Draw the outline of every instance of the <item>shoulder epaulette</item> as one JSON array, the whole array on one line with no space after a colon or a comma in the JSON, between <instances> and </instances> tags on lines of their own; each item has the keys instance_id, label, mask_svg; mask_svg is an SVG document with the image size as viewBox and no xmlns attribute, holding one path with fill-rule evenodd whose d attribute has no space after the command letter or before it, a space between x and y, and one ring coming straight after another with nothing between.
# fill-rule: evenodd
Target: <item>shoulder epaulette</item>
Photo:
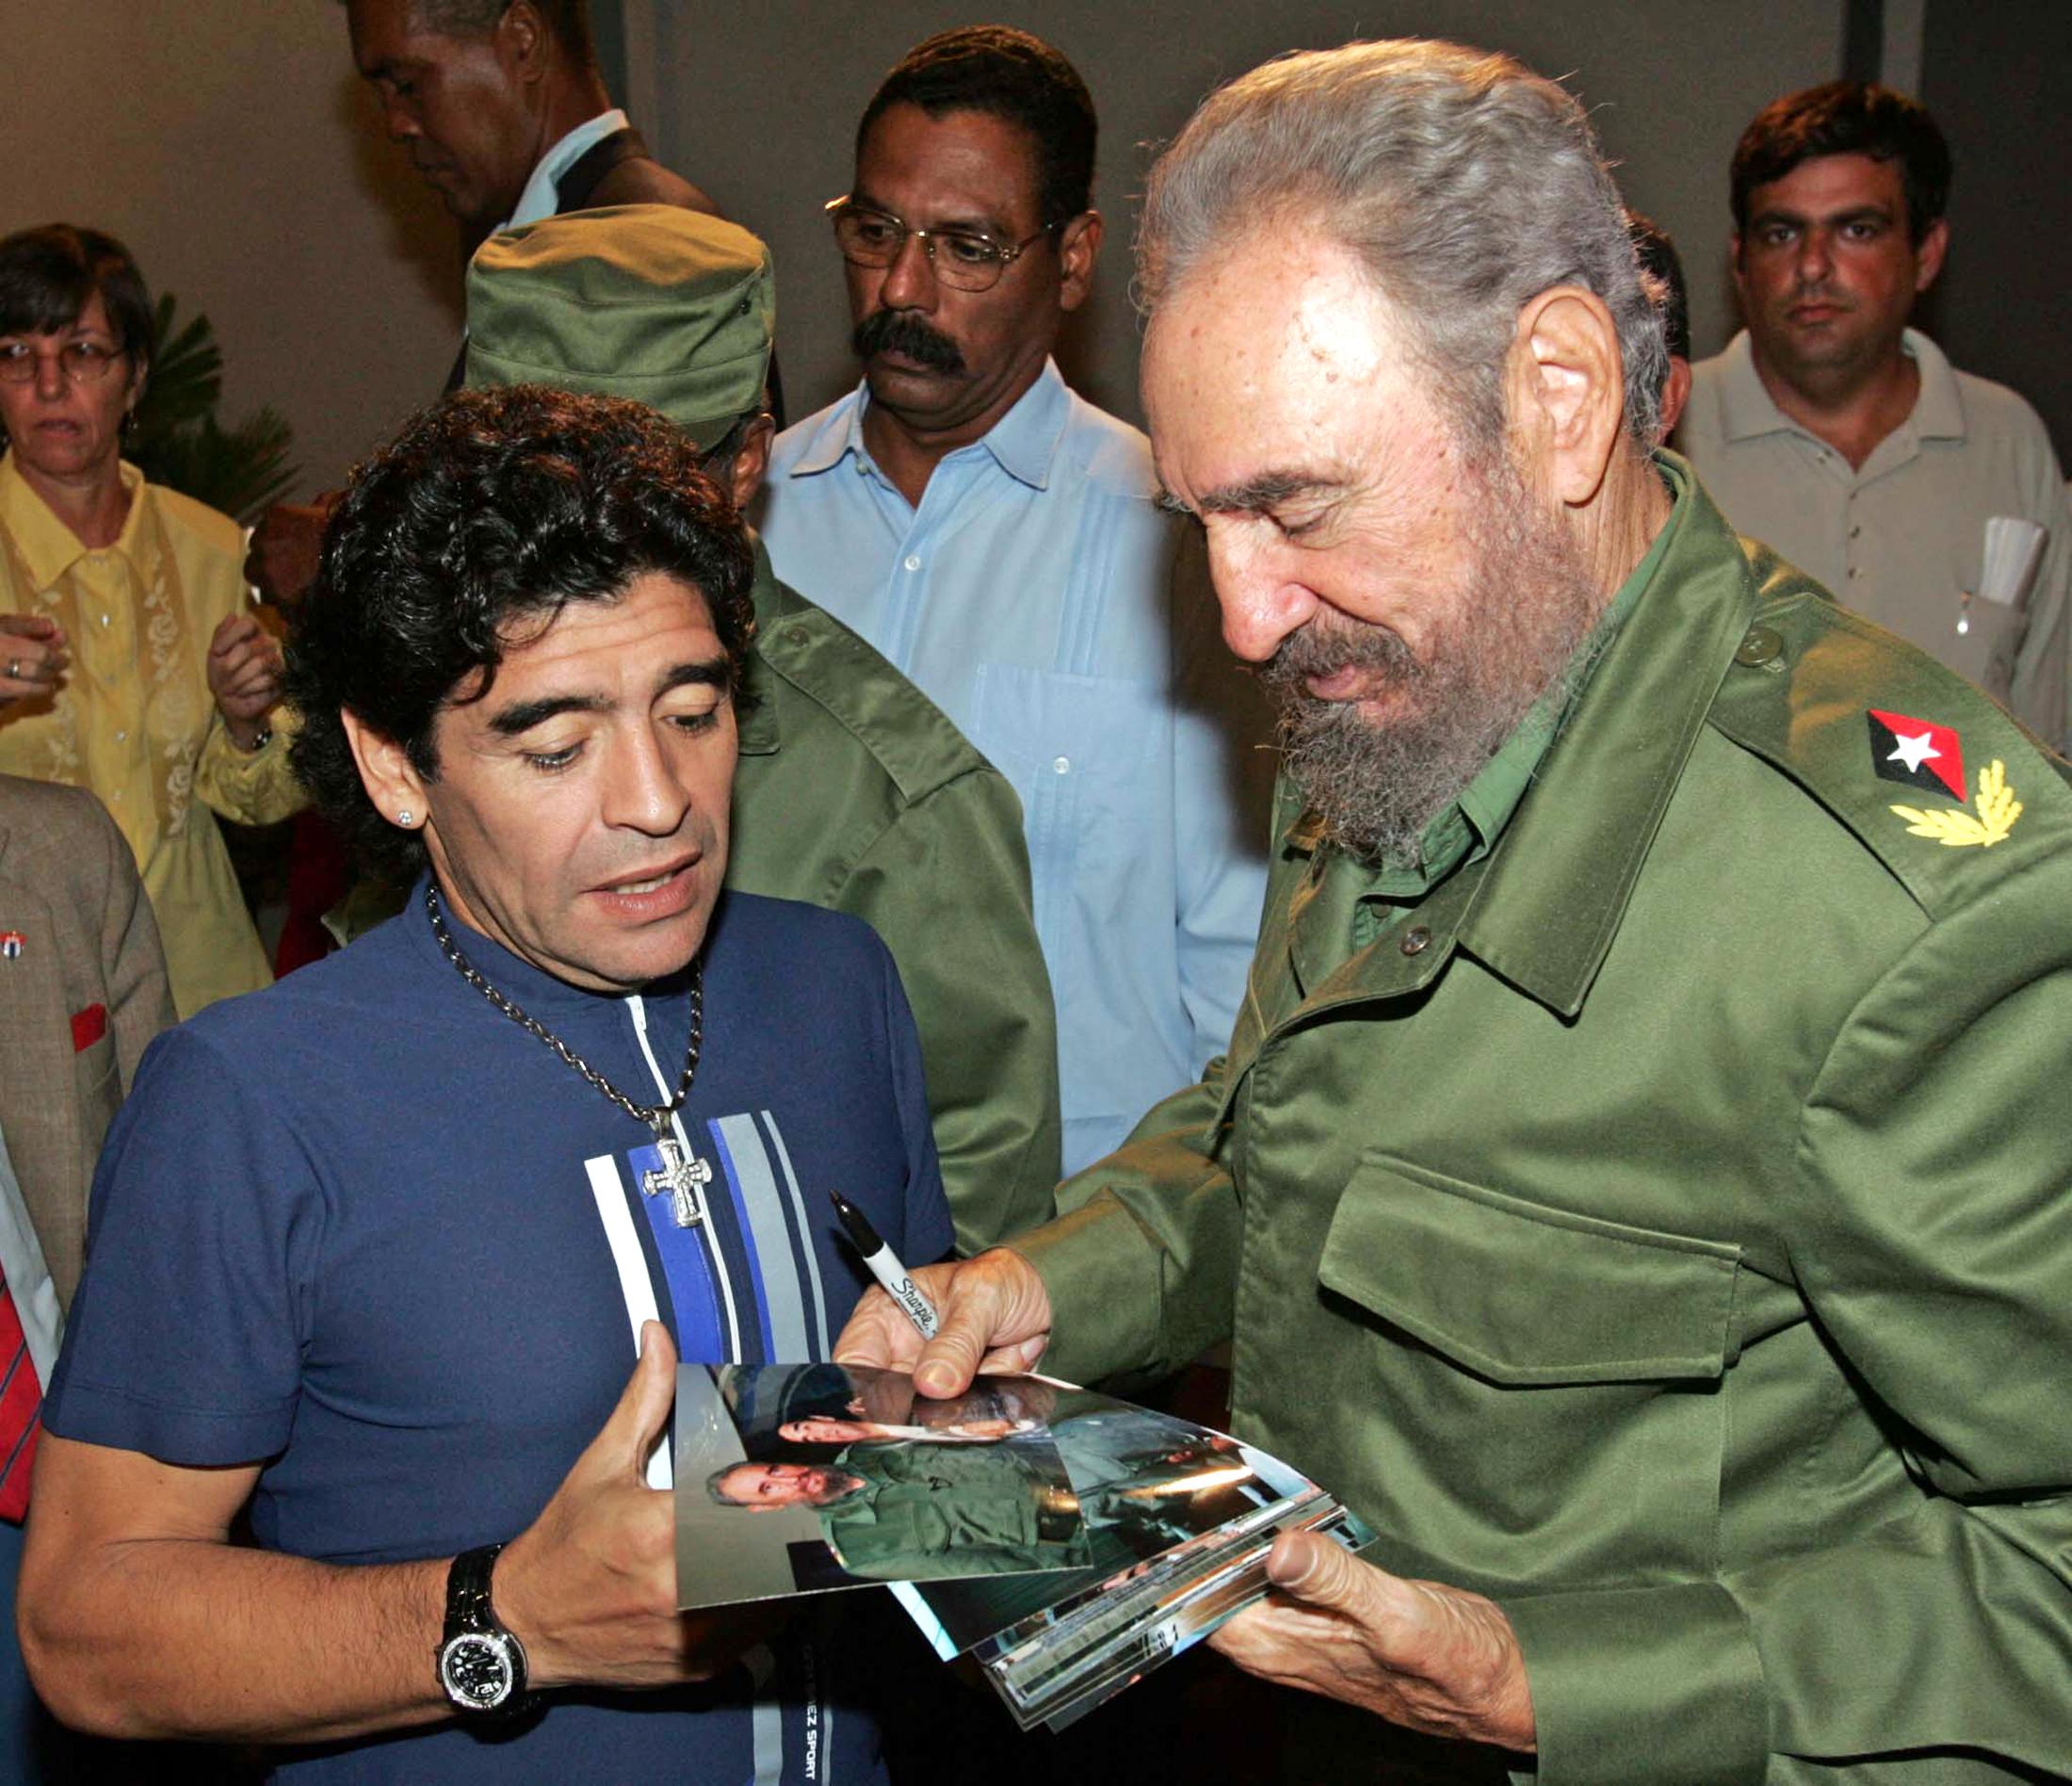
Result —
<instances>
[{"instance_id":1,"label":"shoulder epaulette","mask_svg":"<svg viewBox=\"0 0 2072 1786\"><path fill-rule=\"evenodd\" d=\"M1920 650L1841 606L1764 547L1748 545L1761 597L1708 716L1714 728L1789 775L1847 825L1932 917L1978 897L1993 880L2072 845L2072 770L1984 693Z\"/></svg>"}]
</instances>

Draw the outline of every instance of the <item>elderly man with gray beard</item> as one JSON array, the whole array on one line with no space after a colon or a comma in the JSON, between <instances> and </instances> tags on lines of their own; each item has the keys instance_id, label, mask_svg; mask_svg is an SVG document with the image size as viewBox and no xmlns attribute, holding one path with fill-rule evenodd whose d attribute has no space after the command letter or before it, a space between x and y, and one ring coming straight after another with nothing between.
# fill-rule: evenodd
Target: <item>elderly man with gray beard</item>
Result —
<instances>
[{"instance_id":1,"label":"elderly man with gray beard","mask_svg":"<svg viewBox=\"0 0 2072 1786\"><path fill-rule=\"evenodd\" d=\"M1004 1249L918 1274L944 1320L929 1344L875 1291L836 1348L846 1362L912 1362L924 1390L952 1394L973 1371L1030 1365L1085 1381L1165 1366L1234 1337L1234 1426L1333 1487L1382 1534L1364 1557L1284 1536L1268 1562L1277 1592L1215 1639L1242 1668L1339 1702L1323 1720L1368 1776L1398 1779L1405 1743L1442 1778L1532 1772L1542 1782L1982 1780L2072 1772L2072 1454L2058 1388L2072 1341L2072 1181L2060 1099L2072 1012L2072 794L2065 770L1980 693L1729 529L1679 459L1652 451L1664 349L1613 187L1577 101L1507 59L1433 43L1379 43L1269 63L1209 99L1154 171L1141 242L1146 410L1169 500L1205 527L1226 640L1277 691L1287 747L1266 921L1229 1057L1060 1192L1060 1219ZM1349 1778L1348 1763L1291 1738L1289 1776Z\"/></svg>"}]
</instances>

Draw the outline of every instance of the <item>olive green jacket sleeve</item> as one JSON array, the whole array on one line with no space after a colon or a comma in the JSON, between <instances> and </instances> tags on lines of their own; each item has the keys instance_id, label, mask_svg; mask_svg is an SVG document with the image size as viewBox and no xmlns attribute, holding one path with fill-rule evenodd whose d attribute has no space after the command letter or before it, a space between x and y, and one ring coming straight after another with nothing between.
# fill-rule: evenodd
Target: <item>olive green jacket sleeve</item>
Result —
<instances>
[{"instance_id":1,"label":"olive green jacket sleeve","mask_svg":"<svg viewBox=\"0 0 2072 1786\"><path fill-rule=\"evenodd\" d=\"M1220 1116L1224 1062L1220 1056L1199 1083L1177 1092L1150 1112L1122 1148L1058 1187L1059 1220L1013 1243L1043 1275L1053 1310L1052 1337L1040 1369L1069 1381L1122 1383L1167 1374L1229 1336L1238 1252L1238 1208L1230 1177L1214 1157L1223 1133Z\"/></svg>"},{"instance_id":2,"label":"olive green jacket sleeve","mask_svg":"<svg viewBox=\"0 0 2072 1786\"><path fill-rule=\"evenodd\" d=\"M858 859L843 888L841 907L870 923L892 952L919 1031L934 1134L961 1253L972 1254L1048 1219L1059 1171L1056 1043L1049 982L1030 917L1019 804L1005 778L988 768L959 778L902 813Z\"/></svg>"}]
</instances>

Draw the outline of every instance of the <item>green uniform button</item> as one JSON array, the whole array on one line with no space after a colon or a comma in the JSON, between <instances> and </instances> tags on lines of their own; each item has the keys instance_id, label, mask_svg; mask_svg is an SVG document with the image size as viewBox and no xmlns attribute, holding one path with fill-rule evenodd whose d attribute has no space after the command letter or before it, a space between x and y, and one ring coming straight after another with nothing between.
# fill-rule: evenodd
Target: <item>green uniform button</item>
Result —
<instances>
[{"instance_id":1,"label":"green uniform button","mask_svg":"<svg viewBox=\"0 0 2072 1786\"><path fill-rule=\"evenodd\" d=\"M787 629L786 635L788 641L795 645L804 645L807 641L807 632L803 627L795 625Z\"/></svg>"},{"instance_id":2,"label":"green uniform button","mask_svg":"<svg viewBox=\"0 0 2072 1786\"><path fill-rule=\"evenodd\" d=\"M1766 626L1756 626L1749 631L1736 651L1736 660L1745 666L1757 666L1771 662L1783 654L1783 640L1777 632Z\"/></svg>"},{"instance_id":3,"label":"green uniform button","mask_svg":"<svg viewBox=\"0 0 2072 1786\"><path fill-rule=\"evenodd\" d=\"M1432 934L1429 928L1419 925L1412 928L1402 936L1400 947L1401 953L1406 956L1416 956L1431 945Z\"/></svg>"}]
</instances>

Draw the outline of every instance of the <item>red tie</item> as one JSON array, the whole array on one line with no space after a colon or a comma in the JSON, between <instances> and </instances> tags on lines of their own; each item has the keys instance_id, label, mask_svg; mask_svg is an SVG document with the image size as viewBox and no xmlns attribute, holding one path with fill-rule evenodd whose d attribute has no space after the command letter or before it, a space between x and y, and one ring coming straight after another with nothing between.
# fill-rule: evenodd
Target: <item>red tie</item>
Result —
<instances>
[{"instance_id":1,"label":"red tie","mask_svg":"<svg viewBox=\"0 0 2072 1786\"><path fill-rule=\"evenodd\" d=\"M11 1291L0 1277L0 1360L4 1360L4 1377L0 1377L0 1518L19 1524L27 1511L32 1466L40 1428L40 1387Z\"/></svg>"}]
</instances>

